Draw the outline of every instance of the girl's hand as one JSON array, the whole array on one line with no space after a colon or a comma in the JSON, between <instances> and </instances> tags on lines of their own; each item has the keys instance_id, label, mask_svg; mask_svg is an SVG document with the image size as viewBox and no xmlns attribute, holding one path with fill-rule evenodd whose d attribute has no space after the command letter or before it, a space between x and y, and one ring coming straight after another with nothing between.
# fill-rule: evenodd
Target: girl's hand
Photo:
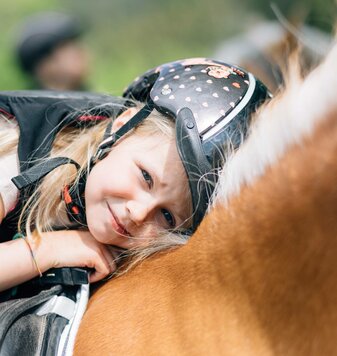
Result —
<instances>
[{"instance_id":1,"label":"girl's hand","mask_svg":"<svg viewBox=\"0 0 337 356\"><path fill-rule=\"evenodd\" d=\"M90 282L96 282L102 279L111 273L115 271L116 267L113 257L109 251L107 246L97 241L88 231L72 230L63 230L61 231L56 231L43 233L40 239L40 243L34 244L34 248L37 262L42 270L44 271L50 268L71 267L88 267L94 269L89 278Z\"/></svg>"}]
</instances>

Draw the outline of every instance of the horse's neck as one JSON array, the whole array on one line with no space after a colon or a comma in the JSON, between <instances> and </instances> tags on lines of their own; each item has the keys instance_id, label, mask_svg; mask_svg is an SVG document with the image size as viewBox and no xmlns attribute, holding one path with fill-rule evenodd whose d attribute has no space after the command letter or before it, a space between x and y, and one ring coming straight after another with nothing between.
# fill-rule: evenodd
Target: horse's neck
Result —
<instances>
[{"instance_id":1,"label":"horse's neck","mask_svg":"<svg viewBox=\"0 0 337 356\"><path fill-rule=\"evenodd\" d=\"M215 204L187 245L168 254L149 259L129 273L108 283L94 295L82 324L77 341L77 353L83 355L98 351L102 354L138 354L151 355L160 350L161 354L183 354L270 355L337 354L336 344L337 324L337 190L336 186L337 178L337 110L335 96L337 89L336 63L337 49L330 65L335 83L331 84L329 64L296 92L275 106L266 117L271 120L293 120L297 122L280 122L286 130L273 130L275 145L267 142L264 150L254 147L259 138L271 135L260 135L258 126L246 144L227 166L229 173L224 172ZM314 95L303 95L309 89L314 89ZM302 143L303 131L309 135ZM249 166L257 168L252 176ZM238 185L241 193L236 195ZM288 136L283 133L292 130ZM318 128L312 133L315 124ZM327 82L329 90L324 89Z\"/></svg>"},{"instance_id":2,"label":"horse's neck","mask_svg":"<svg viewBox=\"0 0 337 356\"><path fill-rule=\"evenodd\" d=\"M273 135L261 135L258 128L252 134L251 141L259 137L267 137L265 151L250 141L228 165L223 184L219 186L215 207L186 248L192 254L203 250L204 267L209 266L210 275L219 279L219 283L213 283L212 289L227 294L238 310L236 317L238 329L248 323L252 326L247 333L256 339L266 338L272 350L282 354L325 353L337 352L335 341L337 333L337 190L336 186L337 178L337 107L336 103L337 79L336 71L331 75L332 64L336 63L337 53L336 47L325 65L316 71L299 89L293 99L285 97L285 105L276 103L276 115L267 115L272 121L276 116L285 115L284 119L276 118L290 132L273 129ZM271 140L279 140L282 135L286 145L275 144L270 152ZM270 161L282 155L283 159L269 168ZM235 197L237 187L230 180L240 184L240 195ZM255 165L259 168L254 170L246 169Z\"/></svg>"},{"instance_id":3,"label":"horse's neck","mask_svg":"<svg viewBox=\"0 0 337 356\"><path fill-rule=\"evenodd\" d=\"M280 354L307 354L317 346L316 354L331 354L332 348L336 353L337 317L337 181L337 110L327 122L323 123L313 136L300 146L292 148L283 159L252 187L241 190L240 196L231 201L227 209L219 207L211 213L186 249L186 256L195 256L201 253L204 258L203 265L210 277L218 279L218 283L212 282L211 294L226 295L227 301L235 304L238 330L242 327L246 330L247 322L253 328L247 333L258 339L262 336L267 339L272 349ZM198 265L202 269L199 256Z\"/></svg>"},{"instance_id":4,"label":"horse's neck","mask_svg":"<svg viewBox=\"0 0 337 356\"><path fill-rule=\"evenodd\" d=\"M337 190L336 186L337 176L337 128L336 113L317 130L315 134L301 146L294 146L276 166L271 169L251 187L242 189L240 196L231 200L228 208L218 205L205 219L187 245L171 253L147 260L132 272L107 284L94 295L81 327L77 343L77 354L84 355L99 351L103 354L155 355L159 349L161 354L230 355L325 355L336 354L337 314L337 240Z\"/></svg>"},{"instance_id":5,"label":"horse's neck","mask_svg":"<svg viewBox=\"0 0 337 356\"><path fill-rule=\"evenodd\" d=\"M257 340L267 339L272 349L284 354L286 350L295 354L313 352L318 344L321 349L316 351L320 354L325 346L327 352L335 348L335 337L337 333L337 189L337 105L336 101L337 83L336 69L330 74L337 57L336 47L325 64L310 76L305 83L292 90L267 110L244 147L228 164L219 187L214 209L205 220L184 250L186 259L197 257L198 268L207 270L208 288L226 303L235 305L238 334L241 328L249 330L244 333ZM273 161L277 161L280 156L284 157L268 168ZM240 186L240 195L235 196Z\"/></svg>"}]
</instances>

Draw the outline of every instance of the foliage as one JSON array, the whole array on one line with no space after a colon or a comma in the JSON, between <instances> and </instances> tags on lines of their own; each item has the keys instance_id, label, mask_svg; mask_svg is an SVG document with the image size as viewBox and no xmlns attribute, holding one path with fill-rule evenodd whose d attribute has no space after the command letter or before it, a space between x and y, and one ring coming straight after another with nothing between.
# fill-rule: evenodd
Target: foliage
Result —
<instances>
[{"instance_id":1,"label":"foliage","mask_svg":"<svg viewBox=\"0 0 337 356\"><path fill-rule=\"evenodd\" d=\"M14 54L15 34L18 25L25 17L38 11L51 10L61 10L77 14L88 27L88 35L83 39L92 54L92 70L90 78L90 87L94 90L108 92L114 94L121 94L123 88L140 73L158 64L180 58L195 56L211 56L217 44L224 39L245 29L251 24L263 18L275 18L270 6L270 1L262 0L243 0L239 3L233 0L211 0L207 1L193 0L83 0L1 0L1 7L3 35L0 39L0 89L5 90L26 88L29 84L28 78L24 77L17 67ZM300 17L296 20L306 19L326 30L331 32L335 7L334 0L325 0L324 7L321 0L304 0L295 2L291 0L279 0L278 8L289 18Z\"/></svg>"}]
</instances>

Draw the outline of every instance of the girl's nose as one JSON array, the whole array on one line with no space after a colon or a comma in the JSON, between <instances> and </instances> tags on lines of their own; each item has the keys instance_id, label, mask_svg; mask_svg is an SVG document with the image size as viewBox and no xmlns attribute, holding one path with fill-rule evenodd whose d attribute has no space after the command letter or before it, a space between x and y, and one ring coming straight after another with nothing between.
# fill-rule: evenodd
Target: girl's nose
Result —
<instances>
[{"instance_id":1,"label":"girl's nose","mask_svg":"<svg viewBox=\"0 0 337 356\"><path fill-rule=\"evenodd\" d=\"M148 218L151 210L151 203L149 202L142 202L134 200L129 200L126 204L126 208L130 216L130 219L133 221L135 225L139 226L143 224Z\"/></svg>"}]
</instances>

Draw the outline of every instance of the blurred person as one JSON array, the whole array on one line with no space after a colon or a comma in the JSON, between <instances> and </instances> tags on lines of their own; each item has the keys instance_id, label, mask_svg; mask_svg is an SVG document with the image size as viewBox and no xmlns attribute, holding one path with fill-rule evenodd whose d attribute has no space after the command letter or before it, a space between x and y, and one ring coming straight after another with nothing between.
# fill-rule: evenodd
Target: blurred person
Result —
<instances>
[{"instance_id":1,"label":"blurred person","mask_svg":"<svg viewBox=\"0 0 337 356\"><path fill-rule=\"evenodd\" d=\"M84 28L78 19L68 14L57 12L42 12L34 15L26 19L19 31L16 42L16 56L19 64L22 70L32 78L32 89L67 90L87 90L86 77L87 79L89 68L89 57L87 52L80 42L81 37L84 33Z\"/></svg>"}]
</instances>

